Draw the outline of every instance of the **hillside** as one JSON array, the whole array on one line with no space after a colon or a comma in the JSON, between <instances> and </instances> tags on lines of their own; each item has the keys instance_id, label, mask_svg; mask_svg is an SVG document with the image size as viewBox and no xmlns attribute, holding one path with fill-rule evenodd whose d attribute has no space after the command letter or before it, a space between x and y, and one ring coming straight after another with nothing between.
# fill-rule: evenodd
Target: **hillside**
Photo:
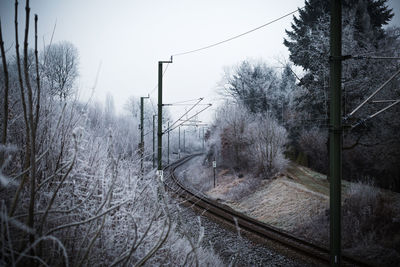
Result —
<instances>
[{"instance_id":1,"label":"hillside","mask_svg":"<svg viewBox=\"0 0 400 267\"><path fill-rule=\"evenodd\" d=\"M241 172L237 173L227 169L221 169L217 171L216 187L213 189L213 175L212 168L204 166L202 159L197 158L185 170L181 170L181 177L194 188L201 191L209 197L229 206L256 219L301 236L305 239L328 245L329 225L329 183L325 175L315 172L308 168L291 163L285 172L279 174L271 179L265 180L253 177L250 173ZM398 246L400 238L400 194L386 190L379 189L372 186L342 181L343 245L345 252L353 254L359 257L366 257L372 261L395 267L400 261ZM202 172L198 171L202 168Z\"/></svg>"}]
</instances>

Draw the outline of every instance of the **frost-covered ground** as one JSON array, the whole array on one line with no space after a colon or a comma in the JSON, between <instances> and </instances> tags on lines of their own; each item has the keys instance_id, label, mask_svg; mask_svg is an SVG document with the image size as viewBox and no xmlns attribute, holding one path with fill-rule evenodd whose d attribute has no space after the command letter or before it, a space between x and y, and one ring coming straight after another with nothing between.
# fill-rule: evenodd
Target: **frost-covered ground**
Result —
<instances>
[{"instance_id":1,"label":"frost-covered ground","mask_svg":"<svg viewBox=\"0 0 400 267\"><path fill-rule=\"evenodd\" d=\"M217 170L216 179L216 188L213 187L213 169L204 165L202 157L197 157L191 161L191 165L186 165L178 169L179 176L185 183L195 189L202 192L208 197L218 200L229 206L258 220L268 223L285 230L293 230L298 224L308 220L313 216L324 210L328 204L328 199L327 195L310 190L305 186L284 175L279 175L270 180L263 180L259 178L254 178L250 173L233 173L228 169Z\"/></svg>"},{"instance_id":2,"label":"frost-covered ground","mask_svg":"<svg viewBox=\"0 0 400 267\"><path fill-rule=\"evenodd\" d=\"M328 245L329 239L329 183L325 176L308 168L294 164L290 164L286 171L268 180L257 179L245 172L238 173L227 169L217 169L216 188L213 187L213 172L212 167L204 163L202 157L198 157L178 170L180 177L184 183L201 192L208 197L219 201L256 219L301 236L305 239ZM343 248L345 252L387 266L397 266L400 261L399 241L400 237L400 194L386 190L382 190L370 185L342 181Z\"/></svg>"},{"instance_id":3,"label":"frost-covered ground","mask_svg":"<svg viewBox=\"0 0 400 267\"><path fill-rule=\"evenodd\" d=\"M310 266L313 264L304 262L298 263L299 259L291 259L270 248L255 243L247 239L242 237L236 233L225 229L220 225L202 216L201 219L203 228L205 226L205 235L202 243L205 247L210 248L223 258L227 264L237 263L240 266ZM186 184L194 189L208 192L213 186L213 175L212 168L206 169L202 168L203 157L197 157L176 170L177 176L186 182ZM181 226L189 229L197 234L197 228L199 224L193 223L199 220L198 215L189 209L183 209L184 216L188 220ZM226 185L229 179L220 179L218 182L220 186ZM248 186L243 186L244 190L248 191Z\"/></svg>"},{"instance_id":4,"label":"frost-covered ground","mask_svg":"<svg viewBox=\"0 0 400 267\"><path fill-rule=\"evenodd\" d=\"M228 266L312 266L312 264L301 262L299 264L298 259L292 259L266 247L255 243L247 239L242 237L237 233L225 229L220 225L216 223L188 208L177 209L176 212L178 211L181 219L178 222L177 232L191 233L192 240L197 240L200 232L200 226L204 228L204 236L200 245L210 255L216 255L223 260L224 264Z\"/></svg>"}]
</instances>

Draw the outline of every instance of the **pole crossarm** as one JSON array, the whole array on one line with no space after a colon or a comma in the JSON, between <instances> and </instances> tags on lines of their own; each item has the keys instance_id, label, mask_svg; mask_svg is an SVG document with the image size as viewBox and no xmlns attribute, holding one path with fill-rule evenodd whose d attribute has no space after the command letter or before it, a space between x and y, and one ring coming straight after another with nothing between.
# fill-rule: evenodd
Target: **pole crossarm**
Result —
<instances>
[{"instance_id":1,"label":"pole crossarm","mask_svg":"<svg viewBox=\"0 0 400 267\"><path fill-rule=\"evenodd\" d=\"M169 61L159 61L159 63L173 63L173 56L171 56ZM163 72L162 71L161 78L163 76Z\"/></svg>"},{"instance_id":2,"label":"pole crossarm","mask_svg":"<svg viewBox=\"0 0 400 267\"><path fill-rule=\"evenodd\" d=\"M381 60L400 60L400 57L388 57L372 56L369 57L365 56L351 56L351 59L364 59Z\"/></svg>"}]
</instances>

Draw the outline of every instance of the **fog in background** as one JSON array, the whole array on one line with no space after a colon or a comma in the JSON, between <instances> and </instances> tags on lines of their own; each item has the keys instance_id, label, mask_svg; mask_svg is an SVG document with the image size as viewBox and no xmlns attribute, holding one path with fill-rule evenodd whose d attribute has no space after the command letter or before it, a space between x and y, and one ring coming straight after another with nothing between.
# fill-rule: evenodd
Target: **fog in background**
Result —
<instances>
[{"instance_id":1,"label":"fog in background","mask_svg":"<svg viewBox=\"0 0 400 267\"><path fill-rule=\"evenodd\" d=\"M101 63L100 73L93 99L103 102L108 91L113 95L117 112L123 112L123 106L129 96L141 97L150 94L156 103L157 95L157 61L168 60L170 55L202 47L236 35L273 20L304 5L304 0L267 1L259 0L248 1L230 0L210 1L181 1L177 0L161 1L140 1L74 0L64 1L36 0L31 3L32 22L34 13L39 14L39 35L40 47L49 44L54 26L56 25L53 42L68 40L78 48L80 57L80 70L79 86L82 99L87 99L91 94L97 71ZM202 97L206 97L203 103L213 103L214 107L199 118L207 120L212 118L212 112L219 99L216 88L222 76L224 67L231 66L245 59L264 59L272 66L280 67L279 61L288 60L288 52L283 43L285 29L289 29L294 16L289 16L281 20L246 36L207 50L174 58L174 63L170 64L164 79L164 103L169 103ZM1 0L0 7L6 48L14 46L13 1ZM394 9L395 16L392 21L392 25L400 25L400 3L396 0L389 0L389 6ZM20 1L20 21L23 22L25 1ZM172 114L176 119L182 112L182 108L173 108ZM24 23L20 23L20 40L22 40Z\"/></svg>"}]
</instances>

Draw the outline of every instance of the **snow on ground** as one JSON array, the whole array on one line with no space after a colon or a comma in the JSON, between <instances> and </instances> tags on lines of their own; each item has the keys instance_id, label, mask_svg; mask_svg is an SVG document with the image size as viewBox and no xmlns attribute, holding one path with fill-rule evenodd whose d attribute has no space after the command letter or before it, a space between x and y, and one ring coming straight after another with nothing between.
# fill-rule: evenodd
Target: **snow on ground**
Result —
<instances>
[{"instance_id":1,"label":"snow on ground","mask_svg":"<svg viewBox=\"0 0 400 267\"><path fill-rule=\"evenodd\" d=\"M202 247L210 248L223 258L227 265L240 266L315 266L315 263L305 262L296 257L293 260L289 252L282 254L262 245L256 244L249 240L231 231L225 229L219 225L205 217L200 216L202 225L205 233L202 243ZM202 157L196 157L177 169L175 173L180 180L184 181L185 185L197 190L204 192L211 190L213 186L213 173L212 168L207 168L202 165L203 161ZM183 209L179 212L184 222L179 223L180 227L184 227L187 232L194 233L199 232L198 215L189 209ZM219 173L218 188L233 188L232 184L240 185L245 183L243 178L236 178L232 175L228 175L225 170ZM228 179L234 180L231 184ZM225 192L233 192L229 189ZM221 194L222 198L225 195Z\"/></svg>"},{"instance_id":2,"label":"snow on ground","mask_svg":"<svg viewBox=\"0 0 400 267\"><path fill-rule=\"evenodd\" d=\"M216 187L213 186L213 168L198 157L180 168L180 178L184 184L200 191L208 197L229 206L234 209L258 220L303 237L327 245L329 229L329 219L326 213L329 207L329 182L325 175L315 172L308 168L292 163L288 167L286 171L266 180L255 178L249 173L243 172L239 173L229 169L217 169ZM392 266L397 266L400 253L398 249L400 213L400 194L392 191L377 188L367 184L353 183L342 180L342 199L343 219L347 218L344 230L348 230L347 234L343 237L344 251L360 258L370 259L374 262L396 263ZM371 228L370 234L365 234L360 227L367 229ZM383 223L379 224L381 220L387 220ZM390 236L394 239L390 241Z\"/></svg>"},{"instance_id":3,"label":"snow on ground","mask_svg":"<svg viewBox=\"0 0 400 267\"><path fill-rule=\"evenodd\" d=\"M264 183L259 189L249 196L242 199L238 202L226 203L233 208L250 216L256 219L283 229L289 231L293 230L297 224L310 219L314 214L318 213L328 205L328 198L321 194L317 194L309 190L302 185L292 181L285 176L280 176L269 183Z\"/></svg>"},{"instance_id":4,"label":"snow on ground","mask_svg":"<svg viewBox=\"0 0 400 267\"><path fill-rule=\"evenodd\" d=\"M275 226L285 230L291 231L298 223L302 223L309 220L314 215L323 211L329 203L328 197L325 193L325 186L321 186L322 189L315 190L307 185L312 183L306 179L306 185L294 180L286 175L281 174L276 176L270 180L265 180L258 178L254 178L250 173L233 173L229 170L223 169L217 171L216 180L216 187L213 189L213 171L211 166L204 166L202 157L197 157L183 167L178 170L178 177L186 184L197 190L202 192L212 199L216 199L234 209L244 213L256 219ZM320 183L324 182L323 177L316 177Z\"/></svg>"}]
</instances>

